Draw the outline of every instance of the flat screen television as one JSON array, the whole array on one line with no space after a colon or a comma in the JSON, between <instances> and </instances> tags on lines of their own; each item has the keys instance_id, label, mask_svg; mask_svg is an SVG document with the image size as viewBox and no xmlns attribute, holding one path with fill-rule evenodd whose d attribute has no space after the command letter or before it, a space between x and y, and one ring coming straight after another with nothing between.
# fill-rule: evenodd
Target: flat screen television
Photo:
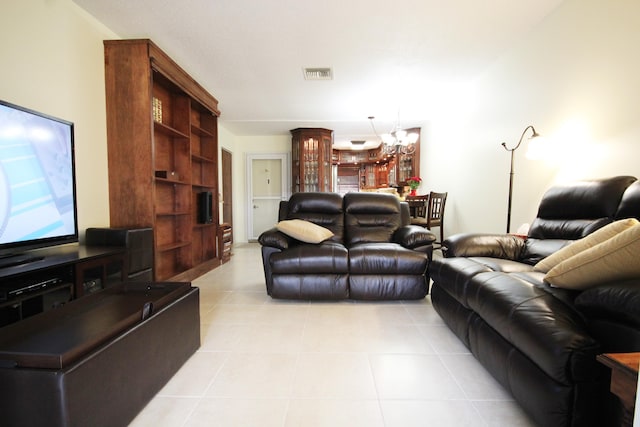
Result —
<instances>
[{"instance_id":1,"label":"flat screen television","mask_svg":"<svg viewBox=\"0 0 640 427\"><path fill-rule=\"evenodd\" d=\"M0 266L15 265L16 258L25 254L28 250L78 241L74 147L74 127L73 123L5 102L0 100Z\"/></svg>"}]
</instances>

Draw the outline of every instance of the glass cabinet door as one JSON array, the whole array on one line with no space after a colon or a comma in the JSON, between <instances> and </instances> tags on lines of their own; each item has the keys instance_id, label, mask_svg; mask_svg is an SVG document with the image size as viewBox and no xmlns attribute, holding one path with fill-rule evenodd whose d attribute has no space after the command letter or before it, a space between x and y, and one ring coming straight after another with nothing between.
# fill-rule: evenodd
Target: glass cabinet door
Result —
<instances>
[{"instance_id":1,"label":"glass cabinet door","mask_svg":"<svg viewBox=\"0 0 640 427\"><path fill-rule=\"evenodd\" d=\"M327 192L332 190L332 177L331 170L333 131L327 129L313 128L299 128L291 130L292 136L292 192Z\"/></svg>"}]
</instances>

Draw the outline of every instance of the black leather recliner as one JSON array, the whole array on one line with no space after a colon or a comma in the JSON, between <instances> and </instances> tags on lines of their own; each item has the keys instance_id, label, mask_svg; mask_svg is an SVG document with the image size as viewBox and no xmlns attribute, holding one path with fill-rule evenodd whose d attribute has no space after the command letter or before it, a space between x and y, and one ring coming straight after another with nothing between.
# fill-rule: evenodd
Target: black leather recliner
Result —
<instances>
[{"instance_id":1,"label":"black leather recliner","mask_svg":"<svg viewBox=\"0 0 640 427\"><path fill-rule=\"evenodd\" d=\"M640 217L640 182L632 177L622 176L603 180L585 181L550 188L541 201L537 215L526 238L504 234L460 234L447 238L443 245L444 258L434 259L430 267L432 304L445 322L492 375L510 391L522 407L538 424L546 426L603 426L616 424L615 400L609 392L609 371L596 361L596 355L605 352L625 352L640 351L640 279L609 283L582 291L554 288L544 281L544 273L533 271L533 265L562 247L617 219Z\"/></svg>"},{"instance_id":2,"label":"black leather recliner","mask_svg":"<svg viewBox=\"0 0 640 427\"><path fill-rule=\"evenodd\" d=\"M348 193L344 197L337 193L296 193L291 196L290 200L281 202L278 220L303 219L332 230L334 236L318 245L301 242L273 228L261 234L259 241L261 245L267 292L272 298L336 300L340 299L387 300L417 299L424 298L428 292L428 267L435 237L430 231L418 226L410 225L408 205L392 195L375 193Z\"/></svg>"}]
</instances>

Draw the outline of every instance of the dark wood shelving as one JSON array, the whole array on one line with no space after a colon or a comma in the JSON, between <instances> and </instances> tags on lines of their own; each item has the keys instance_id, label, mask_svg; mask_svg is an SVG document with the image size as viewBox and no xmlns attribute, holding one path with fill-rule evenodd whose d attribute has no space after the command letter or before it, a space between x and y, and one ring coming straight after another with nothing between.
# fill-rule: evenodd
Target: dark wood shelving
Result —
<instances>
[{"instance_id":1,"label":"dark wood shelving","mask_svg":"<svg viewBox=\"0 0 640 427\"><path fill-rule=\"evenodd\" d=\"M218 164L217 100L201 86L149 39L105 41L105 75L106 85L111 227L152 227L154 231L155 257L154 280L163 281L179 275L190 280L200 275L204 265L211 267L210 261L219 260L216 251L219 219L218 206ZM204 227L198 226L198 194L203 192L212 193L212 226ZM153 178L149 180L148 171L153 171Z\"/></svg>"}]
</instances>

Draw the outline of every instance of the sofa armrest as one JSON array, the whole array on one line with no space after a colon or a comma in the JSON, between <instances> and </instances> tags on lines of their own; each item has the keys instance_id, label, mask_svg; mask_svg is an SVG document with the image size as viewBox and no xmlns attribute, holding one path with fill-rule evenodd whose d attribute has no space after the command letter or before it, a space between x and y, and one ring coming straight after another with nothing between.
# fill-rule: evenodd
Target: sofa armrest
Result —
<instances>
[{"instance_id":1,"label":"sofa armrest","mask_svg":"<svg viewBox=\"0 0 640 427\"><path fill-rule=\"evenodd\" d=\"M640 279L635 279L622 282L603 285L586 290L576 297L575 302L576 307L589 318L606 318L630 325L636 328L640 328Z\"/></svg>"},{"instance_id":2,"label":"sofa armrest","mask_svg":"<svg viewBox=\"0 0 640 427\"><path fill-rule=\"evenodd\" d=\"M282 250L288 249L292 244L296 240L291 237L281 232L275 227L265 231L259 236L258 241L262 246L271 247Z\"/></svg>"},{"instance_id":3,"label":"sofa armrest","mask_svg":"<svg viewBox=\"0 0 640 427\"><path fill-rule=\"evenodd\" d=\"M397 229L392 238L394 243L397 243L406 248L411 249L432 245L436 238L432 232L422 226L414 225L406 225Z\"/></svg>"},{"instance_id":4,"label":"sofa armrest","mask_svg":"<svg viewBox=\"0 0 640 427\"><path fill-rule=\"evenodd\" d=\"M445 257L488 257L506 259L515 261L519 261L525 248L526 240L519 236L503 234L470 234L466 233L451 236L444 240L442 247L442 252Z\"/></svg>"}]
</instances>

